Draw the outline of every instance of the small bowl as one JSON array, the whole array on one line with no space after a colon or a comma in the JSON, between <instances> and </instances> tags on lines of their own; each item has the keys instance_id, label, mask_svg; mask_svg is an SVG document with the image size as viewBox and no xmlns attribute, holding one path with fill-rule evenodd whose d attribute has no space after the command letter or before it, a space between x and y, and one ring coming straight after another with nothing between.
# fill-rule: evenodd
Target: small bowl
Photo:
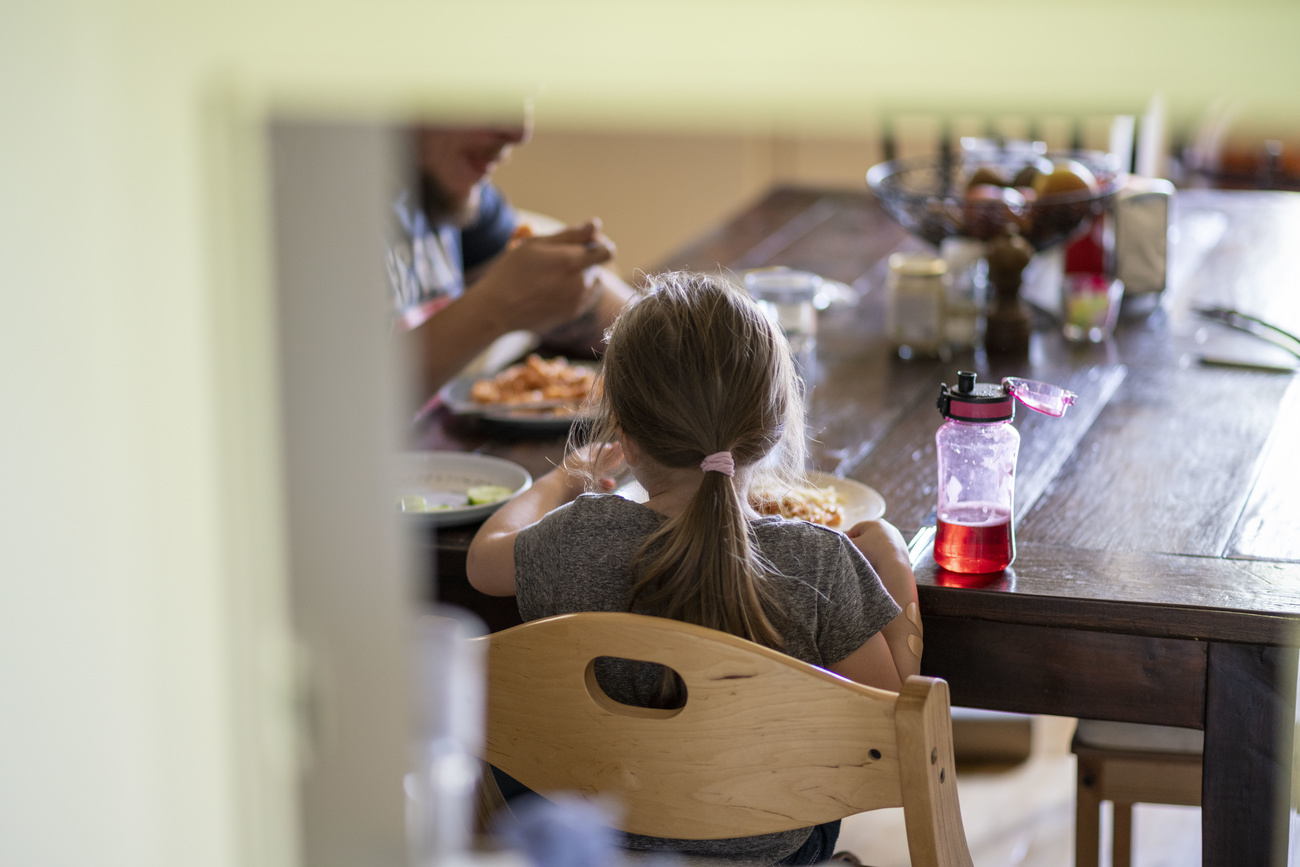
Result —
<instances>
[{"instance_id":1,"label":"small bowl","mask_svg":"<svg viewBox=\"0 0 1300 867\"><path fill-rule=\"evenodd\" d=\"M1101 213L1124 183L1126 175L1115 168L1107 154L1090 151L1060 151L1041 154L1024 149L1005 149L961 155L938 155L880 163L868 170L866 183L888 213L907 231L937 246L947 237L960 236L986 240L1004 230L1006 223L1012 223L1037 251L1071 239L1085 224L1088 217ZM1079 162L1096 177L1097 189L1055 194L1038 200L1009 185L1002 188L1006 195L996 195L996 185L972 195L968 189L977 169L985 168L1009 182L1024 168L1045 161L1069 159Z\"/></svg>"}]
</instances>

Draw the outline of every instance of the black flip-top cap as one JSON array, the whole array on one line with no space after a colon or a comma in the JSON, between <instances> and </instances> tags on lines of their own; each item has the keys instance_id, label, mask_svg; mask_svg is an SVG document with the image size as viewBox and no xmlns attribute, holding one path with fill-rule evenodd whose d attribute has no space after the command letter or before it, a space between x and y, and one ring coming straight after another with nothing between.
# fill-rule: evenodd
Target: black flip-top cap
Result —
<instances>
[{"instance_id":1,"label":"black flip-top cap","mask_svg":"<svg viewBox=\"0 0 1300 867\"><path fill-rule=\"evenodd\" d=\"M957 387L950 388L946 383L942 384L937 405L944 417L961 421L985 423L1006 421L1013 418L1015 401L1002 385L977 383L977 374L971 371L959 371Z\"/></svg>"}]
</instances>

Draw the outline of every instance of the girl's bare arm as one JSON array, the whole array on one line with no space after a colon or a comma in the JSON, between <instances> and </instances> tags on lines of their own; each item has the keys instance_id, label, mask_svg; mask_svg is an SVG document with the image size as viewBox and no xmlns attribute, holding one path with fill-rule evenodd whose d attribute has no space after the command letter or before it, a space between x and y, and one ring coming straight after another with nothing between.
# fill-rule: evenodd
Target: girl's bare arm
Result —
<instances>
[{"instance_id":1,"label":"girl's bare arm","mask_svg":"<svg viewBox=\"0 0 1300 867\"><path fill-rule=\"evenodd\" d=\"M519 532L537 521L552 510L577 498L585 490L583 477L562 465L537 480L532 487L510 500L490 516L474 537L467 556L467 575L472 586L484 593L496 596L511 596L515 594L515 569L514 544ZM604 447L601 453L601 468L615 466L622 461L621 445L613 444ZM614 480L602 478L602 485L612 490Z\"/></svg>"},{"instance_id":2,"label":"girl's bare arm","mask_svg":"<svg viewBox=\"0 0 1300 867\"><path fill-rule=\"evenodd\" d=\"M919 674L922 649L922 625L919 613L916 585L905 543L901 534L891 523L881 520L858 523L846 533L876 571L884 586L903 611L880 631L888 646L901 683L910 675Z\"/></svg>"}]
</instances>

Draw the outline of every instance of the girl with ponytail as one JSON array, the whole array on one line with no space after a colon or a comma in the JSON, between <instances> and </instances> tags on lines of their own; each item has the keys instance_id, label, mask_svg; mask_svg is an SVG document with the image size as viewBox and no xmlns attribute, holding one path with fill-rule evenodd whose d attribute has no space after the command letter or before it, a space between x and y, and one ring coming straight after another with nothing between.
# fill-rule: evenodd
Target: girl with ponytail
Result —
<instances>
[{"instance_id":1,"label":"girl with ponytail","mask_svg":"<svg viewBox=\"0 0 1300 867\"><path fill-rule=\"evenodd\" d=\"M884 521L860 523L846 534L810 523L758 515L748 503L748 488L761 475L765 486L798 483L806 459L802 392L785 338L744 291L722 277L671 272L651 278L643 295L622 312L609 333L588 445L572 448L566 462L489 517L471 545L467 567L471 583L486 594L515 596L524 620L582 611L629 611L683 620L738 635L869 685L896 691L907 676L919 672L920 629L914 581L901 535ZM672 841L629 836L627 846L744 859L757 863L810 864L829 858L839 823L731 841ZM597 681L616 700L640 706L676 706L682 699L672 674L657 666L624 660L600 660ZM649 496L642 504L613 493L615 476L628 467Z\"/></svg>"}]
</instances>

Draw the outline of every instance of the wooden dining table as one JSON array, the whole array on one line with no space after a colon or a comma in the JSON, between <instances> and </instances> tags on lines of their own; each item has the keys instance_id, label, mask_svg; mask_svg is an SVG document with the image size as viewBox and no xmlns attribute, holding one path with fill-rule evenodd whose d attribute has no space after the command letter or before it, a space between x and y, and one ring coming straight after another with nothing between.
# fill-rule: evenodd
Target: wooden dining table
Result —
<instances>
[{"instance_id":1,"label":"wooden dining table","mask_svg":"<svg viewBox=\"0 0 1300 867\"><path fill-rule=\"evenodd\" d=\"M663 267L718 271L782 265L814 272L849 288L820 314L809 424L814 468L872 486L887 501L886 517L909 538L929 520L936 501L935 431L943 421L935 405L942 383L955 383L958 369L976 370L983 382L1015 375L1065 386L1079 398L1059 420L1020 408L1015 421L1022 438L1015 490L1016 560L1005 572L973 576L945 572L926 554L915 565L925 642L922 673L947 679L955 706L1177 726L1203 730L1202 857L1206 866L1290 864L1296 837L1293 759L1300 615L1300 376L1284 370L1203 364L1206 354L1277 362L1277 349L1194 314L1204 303L1234 307L1300 333L1300 193L1180 190L1172 207L1168 288L1162 295L1130 300L1112 339L1096 344L1067 343L1054 316L1036 309L1029 354L1018 358L987 357L976 349L936 358L901 359L884 332L886 259L897 249L927 249L893 221L867 191L779 187L665 261ZM418 448L474 451L508 458L539 475L562 456L564 437L503 428L440 411L417 433ZM464 557L474 526L431 531L426 541L435 574L432 596L475 609L495 630L519 621L512 599L481 597L464 582Z\"/></svg>"}]
</instances>

